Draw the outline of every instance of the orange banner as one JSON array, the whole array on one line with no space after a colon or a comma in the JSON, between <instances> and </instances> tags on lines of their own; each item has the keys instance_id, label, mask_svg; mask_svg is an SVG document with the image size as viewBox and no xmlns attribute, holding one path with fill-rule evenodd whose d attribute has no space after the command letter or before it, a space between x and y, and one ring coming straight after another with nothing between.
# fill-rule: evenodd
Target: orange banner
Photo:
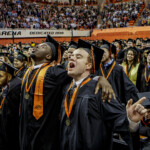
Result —
<instances>
[{"instance_id":1,"label":"orange banner","mask_svg":"<svg viewBox=\"0 0 150 150\"><path fill-rule=\"evenodd\" d=\"M145 26L143 27L135 27L119 28L107 29L99 30L101 29L93 30L93 31L92 35L93 39L102 40L100 39L105 39L111 42L116 39L126 39L130 38L135 39L138 37L139 38L146 38L146 37L150 38L150 28L149 26Z\"/></svg>"},{"instance_id":2,"label":"orange banner","mask_svg":"<svg viewBox=\"0 0 150 150\"><path fill-rule=\"evenodd\" d=\"M149 26L146 26L142 27L132 27L122 28L104 29L103 30L97 29L93 30L91 37L80 37L81 39L86 40L99 40L104 39L109 41L110 42L114 41L116 39L126 39L130 38L134 39L139 38L150 38L150 28ZM46 40L44 39L46 38L26 38L22 39L21 38L17 39L14 39L14 42L17 43L21 42L24 43L29 43L33 42L40 43ZM60 42L67 41L71 41L71 39L75 41L78 41L79 37L56 37L53 39L55 39ZM13 40L11 39L0 39L0 44L5 45L11 43L13 43Z\"/></svg>"}]
</instances>

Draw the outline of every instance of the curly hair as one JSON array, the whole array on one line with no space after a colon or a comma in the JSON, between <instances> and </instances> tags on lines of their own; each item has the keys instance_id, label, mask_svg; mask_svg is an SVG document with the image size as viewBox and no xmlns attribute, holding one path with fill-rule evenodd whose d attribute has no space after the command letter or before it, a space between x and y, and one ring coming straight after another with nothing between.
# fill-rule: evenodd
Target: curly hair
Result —
<instances>
[{"instance_id":1,"label":"curly hair","mask_svg":"<svg viewBox=\"0 0 150 150\"><path fill-rule=\"evenodd\" d=\"M136 50L132 48L129 48L125 53L124 61L127 65L128 64L127 55L128 51L132 51L134 55L133 65L134 65L135 67L138 62L138 54Z\"/></svg>"}]
</instances>

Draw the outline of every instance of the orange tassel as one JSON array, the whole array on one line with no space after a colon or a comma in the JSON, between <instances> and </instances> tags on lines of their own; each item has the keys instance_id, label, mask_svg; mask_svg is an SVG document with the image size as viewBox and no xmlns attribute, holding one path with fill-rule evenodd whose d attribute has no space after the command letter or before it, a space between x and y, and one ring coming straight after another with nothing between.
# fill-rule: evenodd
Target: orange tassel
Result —
<instances>
[{"instance_id":1,"label":"orange tassel","mask_svg":"<svg viewBox=\"0 0 150 150\"><path fill-rule=\"evenodd\" d=\"M94 54L93 50L94 50L93 46L91 46L91 50L92 62L92 73L95 73L95 63Z\"/></svg>"},{"instance_id":2,"label":"orange tassel","mask_svg":"<svg viewBox=\"0 0 150 150\"><path fill-rule=\"evenodd\" d=\"M60 64L61 60L61 47L59 43L58 50L58 55L57 64Z\"/></svg>"}]
</instances>

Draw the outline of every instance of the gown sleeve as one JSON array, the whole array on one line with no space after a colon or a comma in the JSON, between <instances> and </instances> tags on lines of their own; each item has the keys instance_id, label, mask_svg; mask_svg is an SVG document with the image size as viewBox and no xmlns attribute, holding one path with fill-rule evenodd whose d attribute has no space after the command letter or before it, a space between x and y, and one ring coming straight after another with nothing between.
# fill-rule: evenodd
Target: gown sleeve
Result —
<instances>
[{"instance_id":1,"label":"gown sleeve","mask_svg":"<svg viewBox=\"0 0 150 150\"><path fill-rule=\"evenodd\" d=\"M106 103L102 103L99 94L97 98L92 97L88 99L80 111L80 117L82 136L84 136L85 150L97 150L101 148L109 149L112 145L112 137L113 131L118 132L119 132L127 144L130 150L132 150L132 146L131 137L130 133L128 120L126 114L125 108L117 101L115 100L111 100L114 102Z\"/></svg>"}]
</instances>

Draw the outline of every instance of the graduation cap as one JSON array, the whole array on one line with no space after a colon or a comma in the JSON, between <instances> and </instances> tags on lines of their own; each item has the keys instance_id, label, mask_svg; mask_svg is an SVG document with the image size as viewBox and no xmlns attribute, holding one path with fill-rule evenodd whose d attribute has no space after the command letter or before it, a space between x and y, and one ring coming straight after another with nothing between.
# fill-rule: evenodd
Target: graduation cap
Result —
<instances>
[{"instance_id":1,"label":"graduation cap","mask_svg":"<svg viewBox=\"0 0 150 150\"><path fill-rule=\"evenodd\" d=\"M8 46L8 50L12 48L11 46Z\"/></svg>"},{"instance_id":2,"label":"graduation cap","mask_svg":"<svg viewBox=\"0 0 150 150\"><path fill-rule=\"evenodd\" d=\"M147 43L150 43L150 39L147 39Z\"/></svg>"},{"instance_id":3,"label":"graduation cap","mask_svg":"<svg viewBox=\"0 0 150 150\"><path fill-rule=\"evenodd\" d=\"M141 40L141 38L136 38L136 40Z\"/></svg>"},{"instance_id":4,"label":"graduation cap","mask_svg":"<svg viewBox=\"0 0 150 150\"><path fill-rule=\"evenodd\" d=\"M78 45L76 42L72 41L70 42L68 47L71 48L75 48L76 49Z\"/></svg>"},{"instance_id":5,"label":"graduation cap","mask_svg":"<svg viewBox=\"0 0 150 150\"><path fill-rule=\"evenodd\" d=\"M79 39L78 42L77 48L83 48L89 53L91 49L91 44L81 39Z\"/></svg>"},{"instance_id":6,"label":"graduation cap","mask_svg":"<svg viewBox=\"0 0 150 150\"><path fill-rule=\"evenodd\" d=\"M95 70L99 70L100 63L103 56L104 51L100 48L96 46L93 46L94 50L95 64Z\"/></svg>"},{"instance_id":7,"label":"graduation cap","mask_svg":"<svg viewBox=\"0 0 150 150\"><path fill-rule=\"evenodd\" d=\"M0 52L0 56L8 56L9 54L10 53Z\"/></svg>"},{"instance_id":8,"label":"graduation cap","mask_svg":"<svg viewBox=\"0 0 150 150\"><path fill-rule=\"evenodd\" d=\"M91 44L95 46L97 45L97 42L96 41L92 41Z\"/></svg>"},{"instance_id":9,"label":"graduation cap","mask_svg":"<svg viewBox=\"0 0 150 150\"><path fill-rule=\"evenodd\" d=\"M111 57L111 53L115 55L116 55L116 46L113 44L112 44L105 40L103 40L103 45L101 45L101 48L107 48L105 49L109 50L110 54Z\"/></svg>"},{"instance_id":10,"label":"graduation cap","mask_svg":"<svg viewBox=\"0 0 150 150\"><path fill-rule=\"evenodd\" d=\"M63 54L67 49L67 47L63 45L61 45L61 52L62 56Z\"/></svg>"},{"instance_id":11,"label":"graduation cap","mask_svg":"<svg viewBox=\"0 0 150 150\"><path fill-rule=\"evenodd\" d=\"M2 46L1 48L1 52L8 51L6 46Z\"/></svg>"},{"instance_id":12,"label":"graduation cap","mask_svg":"<svg viewBox=\"0 0 150 150\"><path fill-rule=\"evenodd\" d=\"M148 54L149 49L150 51L150 47L146 47L140 50L141 55L142 54L146 52Z\"/></svg>"},{"instance_id":13,"label":"graduation cap","mask_svg":"<svg viewBox=\"0 0 150 150\"><path fill-rule=\"evenodd\" d=\"M14 75L14 71L17 71L18 69L7 63L1 60L0 60L3 64L0 66L0 71L3 71L8 73L12 75L13 77Z\"/></svg>"},{"instance_id":14,"label":"graduation cap","mask_svg":"<svg viewBox=\"0 0 150 150\"><path fill-rule=\"evenodd\" d=\"M18 55L17 55L16 59L20 60L22 63L23 60L27 61L28 59L28 57L20 51L18 51Z\"/></svg>"},{"instance_id":15,"label":"graduation cap","mask_svg":"<svg viewBox=\"0 0 150 150\"><path fill-rule=\"evenodd\" d=\"M142 49L142 53L146 52L147 54L147 56L150 52L150 47L145 47L147 48Z\"/></svg>"},{"instance_id":16,"label":"graduation cap","mask_svg":"<svg viewBox=\"0 0 150 150\"><path fill-rule=\"evenodd\" d=\"M145 43L146 45L147 42L148 41L143 39L142 42L143 43Z\"/></svg>"},{"instance_id":17,"label":"graduation cap","mask_svg":"<svg viewBox=\"0 0 150 150\"><path fill-rule=\"evenodd\" d=\"M31 46L25 46L23 49L23 51L28 51L30 47Z\"/></svg>"},{"instance_id":18,"label":"graduation cap","mask_svg":"<svg viewBox=\"0 0 150 150\"><path fill-rule=\"evenodd\" d=\"M80 39L79 39L78 43L78 47L76 48L81 48L87 52L92 56L92 62L93 66L92 69L92 73L94 73L96 72L94 71L99 69L99 67L104 51L103 50L96 46L92 45L89 43Z\"/></svg>"},{"instance_id":19,"label":"graduation cap","mask_svg":"<svg viewBox=\"0 0 150 150\"><path fill-rule=\"evenodd\" d=\"M146 97L146 99L142 104L144 107L149 109L150 107L150 92L144 92L142 93L137 93L137 94L139 98L139 99L143 97Z\"/></svg>"},{"instance_id":20,"label":"graduation cap","mask_svg":"<svg viewBox=\"0 0 150 150\"><path fill-rule=\"evenodd\" d=\"M18 47L16 50L17 52L21 51Z\"/></svg>"},{"instance_id":21,"label":"graduation cap","mask_svg":"<svg viewBox=\"0 0 150 150\"><path fill-rule=\"evenodd\" d=\"M139 52L141 51L137 48L135 47L129 47L127 50L127 51L132 50L138 53Z\"/></svg>"},{"instance_id":22,"label":"graduation cap","mask_svg":"<svg viewBox=\"0 0 150 150\"><path fill-rule=\"evenodd\" d=\"M58 62L62 61L61 60L61 52L60 48L61 50L59 43L55 40L49 35L47 35L46 40L46 42L44 43L46 43L51 47L53 55L52 53L52 60L54 60Z\"/></svg>"},{"instance_id":23,"label":"graduation cap","mask_svg":"<svg viewBox=\"0 0 150 150\"><path fill-rule=\"evenodd\" d=\"M1 50L2 49L3 50L7 50L7 47L6 46L2 46Z\"/></svg>"},{"instance_id":24,"label":"graduation cap","mask_svg":"<svg viewBox=\"0 0 150 150\"><path fill-rule=\"evenodd\" d=\"M142 51L145 52L143 51L148 51L147 54L150 52L150 47L146 47L141 50Z\"/></svg>"},{"instance_id":25,"label":"graduation cap","mask_svg":"<svg viewBox=\"0 0 150 150\"><path fill-rule=\"evenodd\" d=\"M135 43L135 40L134 40L130 38L126 41L129 42Z\"/></svg>"},{"instance_id":26,"label":"graduation cap","mask_svg":"<svg viewBox=\"0 0 150 150\"><path fill-rule=\"evenodd\" d=\"M8 58L12 64L14 61L14 57L11 55L9 55Z\"/></svg>"},{"instance_id":27,"label":"graduation cap","mask_svg":"<svg viewBox=\"0 0 150 150\"><path fill-rule=\"evenodd\" d=\"M115 39L114 44L116 42L120 44L121 46L122 42L123 41L116 39Z\"/></svg>"}]
</instances>

